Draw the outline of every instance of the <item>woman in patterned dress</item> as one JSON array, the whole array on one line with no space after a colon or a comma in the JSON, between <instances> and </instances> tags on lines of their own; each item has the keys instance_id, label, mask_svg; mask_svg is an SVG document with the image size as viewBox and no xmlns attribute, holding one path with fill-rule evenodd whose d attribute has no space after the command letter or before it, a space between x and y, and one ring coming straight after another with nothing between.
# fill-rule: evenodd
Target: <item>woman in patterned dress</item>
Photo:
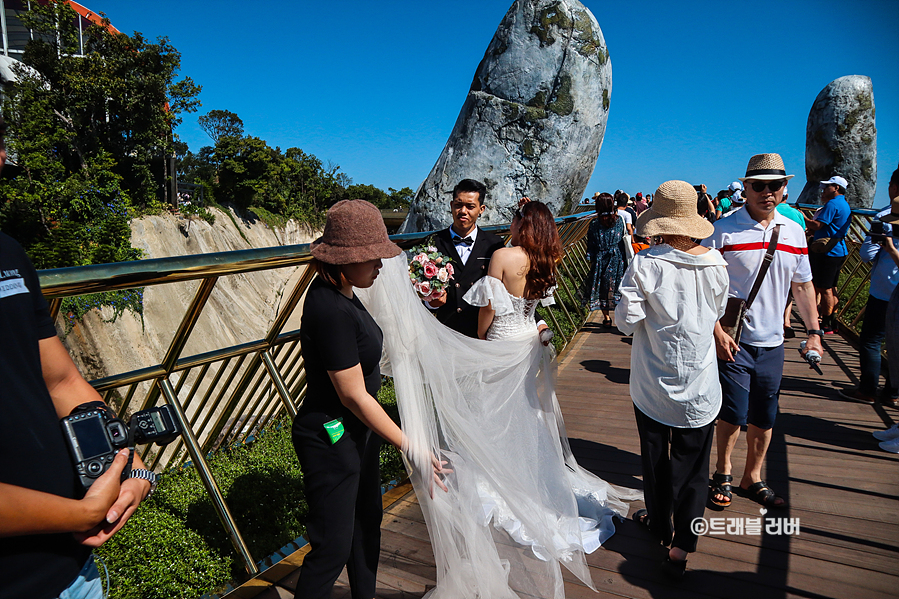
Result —
<instances>
[{"instance_id":1,"label":"woman in patterned dress","mask_svg":"<svg viewBox=\"0 0 899 599\"><path fill-rule=\"evenodd\" d=\"M591 310L601 309L604 316L603 325L611 326L610 310L614 310L620 298L619 287L626 265L619 245L625 233L624 223L618 215L613 198L610 193L601 193L596 200L597 218L591 222L587 237L587 251L591 265L590 273L586 279L582 296L584 305Z\"/></svg>"}]
</instances>

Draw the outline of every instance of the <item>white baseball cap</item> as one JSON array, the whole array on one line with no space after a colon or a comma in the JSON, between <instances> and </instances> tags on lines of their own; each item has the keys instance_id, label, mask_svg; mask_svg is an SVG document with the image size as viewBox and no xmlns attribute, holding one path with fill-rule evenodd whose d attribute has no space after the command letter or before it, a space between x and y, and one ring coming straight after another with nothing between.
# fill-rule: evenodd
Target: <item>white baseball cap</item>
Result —
<instances>
[{"instance_id":1,"label":"white baseball cap","mask_svg":"<svg viewBox=\"0 0 899 599\"><path fill-rule=\"evenodd\" d=\"M823 186L831 184L835 184L845 189L848 187L848 182L843 177L837 176L832 176L829 180L820 182L820 185Z\"/></svg>"},{"instance_id":2,"label":"white baseball cap","mask_svg":"<svg viewBox=\"0 0 899 599\"><path fill-rule=\"evenodd\" d=\"M742 190L743 186L741 182L739 181L735 181L730 184L729 183L728 189L733 192L734 191Z\"/></svg>"}]
</instances>

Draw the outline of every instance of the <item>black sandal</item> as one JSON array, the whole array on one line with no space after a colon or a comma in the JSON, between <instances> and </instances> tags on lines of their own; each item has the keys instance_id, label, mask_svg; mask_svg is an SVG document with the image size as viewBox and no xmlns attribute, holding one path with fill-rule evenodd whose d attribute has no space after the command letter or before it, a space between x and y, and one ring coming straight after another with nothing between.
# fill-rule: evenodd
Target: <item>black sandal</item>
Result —
<instances>
[{"instance_id":1,"label":"black sandal","mask_svg":"<svg viewBox=\"0 0 899 599\"><path fill-rule=\"evenodd\" d=\"M764 480L762 480L749 486L744 492L747 497L765 507L778 508L782 508L786 507L787 503L785 499L777 495L767 484ZM777 503L778 498L783 503Z\"/></svg>"},{"instance_id":2,"label":"black sandal","mask_svg":"<svg viewBox=\"0 0 899 599\"><path fill-rule=\"evenodd\" d=\"M662 568L665 574L674 579L678 580L684 578L687 562L687 560L679 561L672 560L669 555L662 564Z\"/></svg>"},{"instance_id":3,"label":"black sandal","mask_svg":"<svg viewBox=\"0 0 899 599\"><path fill-rule=\"evenodd\" d=\"M722 507L728 507L732 502L732 486L733 476L728 474L721 474L714 472L712 479L712 485L710 485L710 491L709 500L715 505ZM727 499L724 501L714 499L716 495L721 495Z\"/></svg>"},{"instance_id":4,"label":"black sandal","mask_svg":"<svg viewBox=\"0 0 899 599\"><path fill-rule=\"evenodd\" d=\"M648 529L649 527L649 520L648 511L645 509L640 509L632 515L632 520L645 527Z\"/></svg>"}]
</instances>

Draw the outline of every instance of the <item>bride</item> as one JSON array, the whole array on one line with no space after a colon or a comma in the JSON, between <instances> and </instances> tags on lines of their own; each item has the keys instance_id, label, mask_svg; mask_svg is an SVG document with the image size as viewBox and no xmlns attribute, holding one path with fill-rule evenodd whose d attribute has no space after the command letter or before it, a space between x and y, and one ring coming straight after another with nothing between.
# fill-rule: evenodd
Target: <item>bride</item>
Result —
<instances>
[{"instance_id":1,"label":"bride","mask_svg":"<svg viewBox=\"0 0 899 599\"><path fill-rule=\"evenodd\" d=\"M548 296L554 283L553 267L561 257L561 247L550 211L540 202L527 202L517 212L511 227L512 247L496 251L486 276L464 297L470 304L483 306L478 331L490 341L470 339L443 326L427 312L411 288L404 256L385 260L379 279L359 296L384 333L384 373L393 375L403 429L409 442L403 453L428 527L437 566L437 587L426 596L432 598L514 599L522 595L559 599L565 596L560 564L595 591L584 557L614 533L613 516L627 517L627 502L643 498L640 492L612 486L581 468L572 456L554 391L556 367L553 351L540 342L533 316L538 301ZM448 461L454 473L445 480L448 492L433 493L430 475L432 455Z\"/></svg>"}]
</instances>

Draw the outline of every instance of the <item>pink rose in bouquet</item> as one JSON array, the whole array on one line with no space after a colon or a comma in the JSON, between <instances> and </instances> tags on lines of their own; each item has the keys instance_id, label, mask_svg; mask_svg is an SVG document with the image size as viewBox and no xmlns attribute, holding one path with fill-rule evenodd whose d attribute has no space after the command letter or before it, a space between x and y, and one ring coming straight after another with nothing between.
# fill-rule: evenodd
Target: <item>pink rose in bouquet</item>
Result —
<instances>
[{"instance_id":1,"label":"pink rose in bouquet","mask_svg":"<svg viewBox=\"0 0 899 599\"><path fill-rule=\"evenodd\" d=\"M433 245L426 245L413 248L410 252L409 273L410 279L416 292L423 300L428 301L439 298L444 292L453 274L453 269L449 257L439 253Z\"/></svg>"}]
</instances>

